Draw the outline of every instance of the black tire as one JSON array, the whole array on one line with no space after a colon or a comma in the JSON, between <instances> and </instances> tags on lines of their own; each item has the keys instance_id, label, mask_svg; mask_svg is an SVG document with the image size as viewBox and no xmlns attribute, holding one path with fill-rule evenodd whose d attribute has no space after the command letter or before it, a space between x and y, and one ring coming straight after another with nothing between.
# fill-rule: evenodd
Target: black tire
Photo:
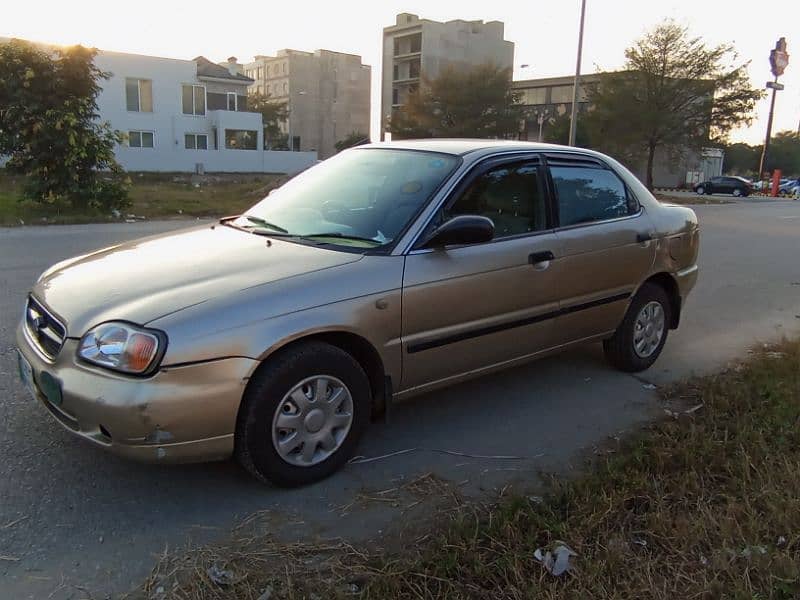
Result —
<instances>
[{"instance_id":1,"label":"black tire","mask_svg":"<svg viewBox=\"0 0 800 600\"><path fill-rule=\"evenodd\" d=\"M613 336L603 342L604 351L607 359L617 369L627 372L639 372L647 369L656 361L662 350L667 338L672 316L669 298L663 288L655 283L644 283L631 302L622 322ZM653 352L647 357L639 356L634 347L634 330L637 317L642 309L651 302L658 302L664 312L664 329L659 343Z\"/></svg>"},{"instance_id":2,"label":"black tire","mask_svg":"<svg viewBox=\"0 0 800 600\"><path fill-rule=\"evenodd\" d=\"M737 188L735 188L732 193L734 197L741 197L746 195L747 194L743 193L741 189Z\"/></svg>"},{"instance_id":3,"label":"black tire","mask_svg":"<svg viewBox=\"0 0 800 600\"><path fill-rule=\"evenodd\" d=\"M245 391L238 415L235 437L235 456L242 466L258 479L283 487L301 486L323 479L341 468L353 455L370 419L371 393L369 381L362 367L353 357L341 349L323 342L313 341L295 346L267 359L252 377ZM285 461L273 446L272 431L273 418L284 396L299 382L315 375L334 376L347 386L353 401L353 417L351 426L341 446L325 460L312 466L297 466Z\"/></svg>"},{"instance_id":4,"label":"black tire","mask_svg":"<svg viewBox=\"0 0 800 600\"><path fill-rule=\"evenodd\" d=\"M702 186L698 186L695 191L699 195L704 195L705 193L705 188Z\"/></svg>"}]
</instances>

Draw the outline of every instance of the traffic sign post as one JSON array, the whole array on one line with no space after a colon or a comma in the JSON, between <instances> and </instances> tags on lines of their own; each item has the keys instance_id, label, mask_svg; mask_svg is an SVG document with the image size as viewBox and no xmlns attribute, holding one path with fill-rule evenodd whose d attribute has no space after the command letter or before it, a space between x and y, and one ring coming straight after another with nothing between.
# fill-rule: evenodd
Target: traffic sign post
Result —
<instances>
[{"instance_id":1,"label":"traffic sign post","mask_svg":"<svg viewBox=\"0 0 800 600\"><path fill-rule=\"evenodd\" d=\"M788 65L789 59L785 37L781 37L777 42L774 49L771 51L769 60L774 81L767 83L766 87L772 90L772 95L769 115L768 117L766 137L760 160L759 169L759 177L763 177L765 167L770 143L773 120L774 109L776 98L776 92L784 89L783 84L778 83L778 79L784 72Z\"/></svg>"}]
</instances>

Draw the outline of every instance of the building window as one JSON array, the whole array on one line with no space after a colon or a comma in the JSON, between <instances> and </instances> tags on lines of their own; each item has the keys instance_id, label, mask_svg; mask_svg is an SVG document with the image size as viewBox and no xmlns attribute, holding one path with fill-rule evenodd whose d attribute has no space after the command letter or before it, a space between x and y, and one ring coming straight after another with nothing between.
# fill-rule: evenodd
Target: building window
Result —
<instances>
[{"instance_id":1,"label":"building window","mask_svg":"<svg viewBox=\"0 0 800 600\"><path fill-rule=\"evenodd\" d=\"M125 79L126 99L127 110L133 112L153 112L152 91L152 81L148 79L134 79L129 78Z\"/></svg>"},{"instance_id":2,"label":"building window","mask_svg":"<svg viewBox=\"0 0 800 600\"><path fill-rule=\"evenodd\" d=\"M271 69L270 65L267 65L266 68L266 77L268 78L270 77Z\"/></svg>"},{"instance_id":3,"label":"building window","mask_svg":"<svg viewBox=\"0 0 800 600\"><path fill-rule=\"evenodd\" d=\"M410 35L395 37L393 41L394 45L394 55L397 56L421 52L422 34L420 33Z\"/></svg>"},{"instance_id":4,"label":"building window","mask_svg":"<svg viewBox=\"0 0 800 600\"><path fill-rule=\"evenodd\" d=\"M546 104L546 94L547 88L533 88L523 90L522 104L527 105L542 105Z\"/></svg>"},{"instance_id":5,"label":"building window","mask_svg":"<svg viewBox=\"0 0 800 600\"><path fill-rule=\"evenodd\" d=\"M257 70L257 78L259 79L263 79L263 67L259 67Z\"/></svg>"},{"instance_id":6,"label":"building window","mask_svg":"<svg viewBox=\"0 0 800 600\"><path fill-rule=\"evenodd\" d=\"M251 130L225 129L225 149L257 150L257 131Z\"/></svg>"},{"instance_id":7,"label":"building window","mask_svg":"<svg viewBox=\"0 0 800 600\"><path fill-rule=\"evenodd\" d=\"M550 103L555 104L568 103L572 103L573 86L569 85L564 86L556 86L551 88L551 98Z\"/></svg>"},{"instance_id":8,"label":"building window","mask_svg":"<svg viewBox=\"0 0 800 600\"><path fill-rule=\"evenodd\" d=\"M282 65L282 70L284 75L286 75L288 70L288 66L286 62L285 61Z\"/></svg>"},{"instance_id":9,"label":"building window","mask_svg":"<svg viewBox=\"0 0 800 600\"><path fill-rule=\"evenodd\" d=\"M393 69L393 80L396 81L400 79L400 69L399 64L394 64Z\"/></svg>"},{"instance_id":10,"label":"building window","mask_svg":"<svg viewBox=\"0 0 800 600\"><path fill-rule=\"evenodd\" d=\"M234 92L227 92L227 111L237 111L238 107L237 94Z\"/></svg>"},{"instance_id":11,"label":"building window","mask_svg":"<svg viewBox=\"0 0 800 600\"><path fill-rule=\"evenodd\" d=\"M392 104L397 106L400 102L399 101L399 89L397 88L393 88L392 91Z\"/></svg>"},{"instance_id":12,"label":"building window","mask_svg":"<svg viewBox=\"0 0 800 600\"><path fill-rule=\"evenodd\" d=\"M194 115L205 115L206 109L205 87L200 85L183 84L182 87L182 106L183 114Z\"/></svg>"},{"instance_id":13,"label":"building window","mask_svg":"<svg viewBox=\"0 0 800 600\"><path fill-rule=\"evenodd\" d=\"M208 150L208 138L207 134L185 134L185 149Z\"/></svg>"},{"instance_id":14,"label":"building window","mask_svg":"<svg viewBox=\"0 0 800 600\"><path fill-rule=\"evenodd\" d=\"M150 131L128 131L128 146L132 148L154 148L154 133Z\"/></svg>"},{"instance_id":15,"label":"building window","mask_svg":"<svg viewBox=\"0 0 800 600\"><path fill-rule=\"evenodd\" d=\"M283 95L287 95L288 93L288 84L289 83L285 82L283 84Z\"/></svg>"}]
</instances>

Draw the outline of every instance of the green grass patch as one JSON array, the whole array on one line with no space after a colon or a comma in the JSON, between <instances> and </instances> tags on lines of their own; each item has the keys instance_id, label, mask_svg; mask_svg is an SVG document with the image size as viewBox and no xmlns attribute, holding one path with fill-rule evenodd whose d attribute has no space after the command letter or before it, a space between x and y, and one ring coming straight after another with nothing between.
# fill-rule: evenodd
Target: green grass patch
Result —
<instances>
[{"instance_id":1,"label":"green grass patch","mask_svg":"<svg viewBox=\"0 0 800 600\"><path fill-rule=\"evenodd\" d=\"M326 547L312 544L281 545L267 537L237 535L221 546L208 547L161 561L142 592L151 596L160 588L166 598L258 598L268 590L270 599L312 597L411 598L640 598L674 600L678 598L790 599L800 597L800 340L760 350L748 362L714 376L693 380L666 390L664 400L671 412L662 420L621 441L576 480L553 480L543 498L514 495L490 504L461 503L422 522L400 543L379 539L378 544L402 549L390 554L332 543ZM551 550L561 542L575 550L574 569L556 578L534 557L537 549Z\"/></svg>"},{"instance_id":2,"label":"green grass patch","mask_svg":"<svg viewBox=\"0 0 800 600\"><path fill-rule=\"evenodd\" d=\"M209 175L198 177L182 174L131 174L132 183L129 196L133 205L122 212L121 218L131 215L148 219L215 217L238 214L261 199L272 189L282 184L287 178L281 175L264 174L260 175ZM104 222L121 220L111 214L94 211L75 211L68 207L51 206L20 200L24 178L12 175L0 169L0 226Z\"/></svg>"}]
</instances>

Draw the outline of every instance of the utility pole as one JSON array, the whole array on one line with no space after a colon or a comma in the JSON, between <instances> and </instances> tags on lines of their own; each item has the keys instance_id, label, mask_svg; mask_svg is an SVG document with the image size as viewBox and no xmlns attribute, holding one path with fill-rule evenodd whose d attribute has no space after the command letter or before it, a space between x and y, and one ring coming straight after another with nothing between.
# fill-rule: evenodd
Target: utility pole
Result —
<instances>
[{"instance_id":1,"label":"utility pole","mask_svg":"<svg viewBox=\"0 0 800 600\"><path fill-rule=\"evenodd\" d=\"M577 101L581 70L582 47L583 43L584 25L586 4L586 0L582 0L578 44L576 68L572 101L569 136L569 145L574 147L576 138Z\"/></svg>"},{"instance_id":2,"label":"utility pole","mask_svg":"<svg viewBox=\"0 0 800 600\"><path fill-rule=\"evenodd\" d=\"M766 136L760 160L758 174L759 178L763 177L764 171L766 165L771 137L776 96L776 92L784 89L783 84L778 83L778 78L784 73L785 69L788 65L789 56L786 49L786 42L785 37L781 37L770 54L771 71L774 76L774 80L766 84L767 89L772 89L772 95L770 109L768 119Z\"/></svg>"}]
</instances>

